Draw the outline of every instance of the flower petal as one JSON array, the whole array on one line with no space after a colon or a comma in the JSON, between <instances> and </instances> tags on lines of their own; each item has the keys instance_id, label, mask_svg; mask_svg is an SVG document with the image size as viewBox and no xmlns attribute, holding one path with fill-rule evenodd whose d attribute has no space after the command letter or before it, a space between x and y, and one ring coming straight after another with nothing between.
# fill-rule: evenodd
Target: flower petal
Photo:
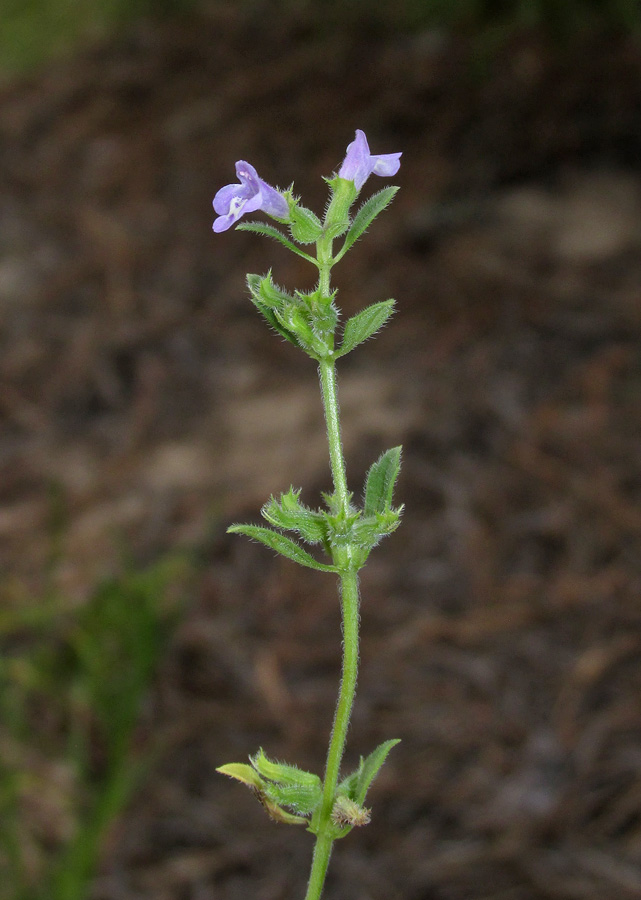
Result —
<instances>
[{"instance_id":1,"label":"flower petal","mask_svg":"<svg viewBox=\"0 0 641 900\"><path fill-rule=\"evenodd\" d=\"M243 160L238 160L235 165L237 175L243 184L249 184L257 189L260 179L255 168L250 164Z\"/></svg>"},{"instance_id":2,"label":"flower petal","mask_svg":"<svg viewBox=\"0 0 641 900\"><path fill-rule=\"evenodd\" d=\"M375 174L386 177L396 174L400 166L400 153L376 155L371 155L366 135L362 130L357 129L354 141L349 144L344 161L339 172L339 177L353 181L356 189L360 190L369 176Z\"/></svg>"},{"instance_id":3,"label":"flower petal","mask_svg":"<svg viewBox=\"0 0 641 900\"><path fill-rule=\"evenodd\" d=\"M213 200L213 206L215 211L220 215L227 214L234 197L242 196L242 192L246 190L245 186L240 184L230 184L221 188L216 194Z\"/></svg>"},{"instance_id":4,"label":"flower petal","mask_svg":"<svg viewBox=\"0 0 641 900\"><path fill-rule=\"evenodd\" d=\"M276 190L261 180L261 208L264 212L273 217L285 219L289 218L289 206L285 198Z\"/></svg>"},{"instance_id":5,"label":"flower petal","mask_svg":"<svg viewBox=\"0 0 641 900\"><path fill-rule=\"evenodd\" d=\"M374 162L372 169L372 173L383 177L389 177L395 175L398 171L400 167L400 158L403 153L399 152L400 153L386 154L371 157Z\"/></svg>"},{"instance_id":6,"label":"flower petal","mask_svg":"<svg viewBox=\"0 0 641 900\"><path fill-rule=\"evenodd\" d=\"M370 159L371 157L368 142L365 133L359 129L356 132L355 139L348 145L344 161L339 172L339 177L349 180L354 181L357 191L361 188L371 172Z\"/></svg>"},{"instance_id":7,"label":"flower petal","mask_svg":"<svg viewBox=\"0 0 641 900\"><path fill-rule=\"evenodd\" d=\"M212 227L213 227L214 232L219 233L229 229L234 223L234 219L228 215L224 215L226 216L221 216L215 219Z\"/></svg>"},{"instance_id":8,"label":"flower petal","mask_svg":"<svg viewBox=\"0 0 641 900\"><path fill-rule=\"evenodd\" d=\"M242 211L239 215L245 215L243 214L254 212L258 210L263 209L262 202L262 198L261 193L257 193L251 197L243 205Z\"/></svg>"}]
</instances>

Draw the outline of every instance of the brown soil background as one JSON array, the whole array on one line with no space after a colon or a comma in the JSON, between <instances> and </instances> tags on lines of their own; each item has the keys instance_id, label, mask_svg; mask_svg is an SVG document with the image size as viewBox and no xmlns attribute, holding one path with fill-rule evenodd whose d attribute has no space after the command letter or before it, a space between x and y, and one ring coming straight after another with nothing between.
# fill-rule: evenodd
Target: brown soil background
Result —
<instances>
[{"instance_id":1,"label":"brown soil background","mask_svg":"<svg viewBox=\"0 0 641 900\"><path fill-rule=\"evenodd\" d=\"M641 382L641 52L630 40L601 38L560 54L535 38L510 43L483 77L466 63L466 47L434 34L319 30L302 17L253 17L231 10L190 23L148 27L4 90L0 107L0 414L0 558L17 591L40 589L50 550L46 536L52 484L63 496L69 520L54 578L72 604L80 603L97 577L116 568L123 543L141 564L176 546L200 545L206 566L158 676L149 740L166 749L108 841L92 900L279 900L303 895L312 846L310 834L272 824L248 794L213 771L256 750L321 771L338 681L341 634L333 579L304 570L224 531L232 520L255 520L268 495L301 484L309 504L330 484L314 366L267 331L244 295L244 273L272 268L278 281L292 288L311 285L312 272L277 246L245 233L211 234L211 197L232 178L235 159L250 159L267 181L295 188L319 212L325 199L322 177L336 169L357 126L367 131L374 152L404 152L398 200L336 272L344 314L391 295L398 299L399 314L381 336L343 361L340 386L350 484L359 487L369 464L385 448L403 442L405 525L373 555L362 582L362 670L346 765L390 737L402 738L371 793L373 823L337 845L326 890L331 900L630 900L641 897L641 421L638 408Z\"/></svg>"}]
</instances>

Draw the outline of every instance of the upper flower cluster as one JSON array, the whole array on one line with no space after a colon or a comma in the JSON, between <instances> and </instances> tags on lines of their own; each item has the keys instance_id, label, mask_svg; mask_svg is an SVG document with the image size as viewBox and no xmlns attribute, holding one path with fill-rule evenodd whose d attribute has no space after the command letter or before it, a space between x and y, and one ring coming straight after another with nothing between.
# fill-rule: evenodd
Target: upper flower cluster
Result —
<instances>
[{"instance_id":1,"label":"upper flower cluster","mask_svg":"<svg viewBox=\"0 0 641 900\"><path fill-rule=\"evenodd\" d=\"M286 197L259 177L254 167L241 159L236 164L236 173L241 183L226 185L217 192L213 201L214 210L218 215L213 225L213 231L220 232L227 230L247 213L261 210L271 217L288 222L290 218L290 205ZM345 157L337 177L353 182L357 192L360 191L365 182L372 173L386 178L392 176L399 170L401 153L377 155L371 154L365 132L357 129L355 139L348 146Z\"/></svg>"}]
</instances>

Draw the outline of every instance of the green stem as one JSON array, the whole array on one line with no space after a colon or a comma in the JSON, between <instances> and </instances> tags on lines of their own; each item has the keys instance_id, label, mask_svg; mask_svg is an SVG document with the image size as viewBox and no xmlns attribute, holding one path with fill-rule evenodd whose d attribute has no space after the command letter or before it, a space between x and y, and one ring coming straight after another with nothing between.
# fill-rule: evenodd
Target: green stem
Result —
<instances>
[{"instance_id":1,"label":"green stem","mask_svg":"<svg viewBox=\"0 0 641 900\"><path fill-rule=\"evenodd\" d=\"M319 375L325 413L331 467L336 495L343 513L347 514L349 506L349 496L347 488L345 467L340 429L340 423L338 403L335 364L333 360L322 360L319 364Z\"/></svg>"},{"instance_id":2,"label":"green stem","mask_svg":"<svg viewBox=\"0 0 641 900\"><path fill-rule=\"evenodd\" d=\"M319 831L314 849L313 859L306 896L305 900L318 900L321 896L331 853L333 844L333 839Z\"/></svg>"},{"instance_id":3,"label":"green stem","mask_svg":"<svg viewBox=\"0 0 641 900\"><path fill-rule=\"evenodd\" d=\"M316 841L306 900L320 900L334 840L331 817L355 694L358 668L359 614L358 573L352 562L351 548L347 545L342 560L334 560L341 568L340 587L343 629L343 652L341 684L328 752ZM319 362L319 375L327 428L330 461L336 497L341 510L346 516L349 511L349 496L341 437L335 366L334 360L330 358ZM325 295L329 295L329 280L331 244L321 246L319 241L319 286Z\"/></svg>"},{"instance_id":4,"label":"green stem","mask_svg":"<svg viewBox=\"0 0 641 900\"><path fill-rule=\"evenodd\" d=\"M332 824L331 817L352 708L355 696L358 666L359 614L358 576L354 570L341 574L341 593L343 620L343 643L344 651L341 683L327 759L317 837L306 900L319 900L322 890L334 840L330 831Z\"/></svg>"}]
</instances>

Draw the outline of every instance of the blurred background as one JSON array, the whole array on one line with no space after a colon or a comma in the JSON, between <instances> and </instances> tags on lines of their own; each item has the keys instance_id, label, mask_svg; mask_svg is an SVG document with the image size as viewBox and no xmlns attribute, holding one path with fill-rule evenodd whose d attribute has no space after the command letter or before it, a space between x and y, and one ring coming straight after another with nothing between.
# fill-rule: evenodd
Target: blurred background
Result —
<instances>
[{"instance_id":1,"label":"blurred background","mask_svg":"<svg viewBox=\"0 0 641 900\"><path fill-rule=\"evenodd\" d=\"M399 313L381 336L343 360L340 385L349 482L358 495L367 468L383 449L404 443L404 526L375 552L362 578L362 669L345 767L386 739L401 738L371 793L372 823L337 845L326 890L333 900L630 900L641 897L641 170L641 11L636 0L191 1L187 0L4 0L0 22L0 900L280 900L303 896L312 848L310 834L271 823L249 793L215 773L215 767L257 751L321 772L334 708L340 664L340 622L334 579L303 569L225 531L232 521L257 521L260 504L293 483L311 506L331 483L314 365L265 329L245 295L244 273L267 271L288 288L312 286L313 270L279 246L245 232L213 235L211 199L244 157L271 183L294 188L320 213L325 202L324 177L337 169L356 128L365 129L374 153L403 151L399 197L335 273L345 316L372 302L396 296Z\"/></svg>"}]
</instances>

